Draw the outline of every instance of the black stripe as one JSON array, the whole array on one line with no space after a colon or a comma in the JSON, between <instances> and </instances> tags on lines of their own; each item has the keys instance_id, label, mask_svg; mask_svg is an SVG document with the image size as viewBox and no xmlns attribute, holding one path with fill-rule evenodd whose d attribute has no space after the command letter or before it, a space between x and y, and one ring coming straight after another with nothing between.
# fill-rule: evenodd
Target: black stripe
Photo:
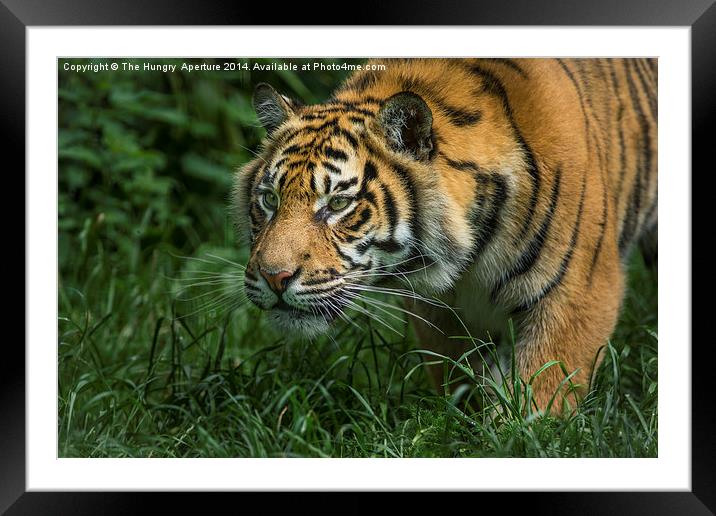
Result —
<instances>
[{"instance_id":1,"label":"black stripe","mask_svg":"<svg viewBox=\"0 0 716 516\"><path fill-rule=\"evenodd\" d=\"M376 199L374 193L370 191L364 191L360 190L357 195L357 198L363 199L370 203L371 204L376 205Z\"/></svg>"},{"instance_id":2,"label":"black stripe","mask_svg":"<svg viewBox=\"0 0 716 516\"><path fill-rule=\"evenodd\" d=\"M299 134L304 133L323 133L326 129L338 126L338 119L334 118L327 120L318 125L309 125L303 126L300 130Z\"/></svg>"},{"instance_id":3,"label":"black stripe","mask_svg":"<svg viewBox=\"0 0 716 516\"><path fill-rule=\"evenodd\" d=\"M301 120L307 121L324 120L325 120L326 116L326 113L307 113L300 116Z\"/></svg>"},{"instance_id":4,"label":"black stripe","mask_svg":"<svg viewBox=\"0 0 716 516\"><path fill-rule=\"evenodd\" d=\"M529 78L528 75L520 65L516 63L514 59L502 58L483 58L482 60L491 62L498 63L507 67L518 73L522 78L527 79Z\"/></svg>"},{"instance_id":5,"label":"black stripe","mask_svg":"<svg viewBox=\"0 0 716 516\"><path fill-rule=\"evenodd\" d=\"M382 251L390 253L394 253L399 252L404 250L404 246L398 242L393 238L386 240L375 240L373 245Z\"/></svg>"},{"instance_id":6,"label":"black stripe","mask_svg":"<svg viewBox=\"0 0 716 516\"><path fill-rule=\"evenodd\" d=\"M288 178L288 172L286 172L279 178L277 188L278 191L282 191L284 188L285 183Z\"/></svg>"},{"instance_id":7,"label":"black stripe","mask_svg":"<svg viewBox=\"0 0 716 516\"><path fill-rule=\"evenodd\" d=\"M336 242L332 240L331 242L334 248L337 253L344 261L348 263L351 268L360 265L356 262L349 256L344 253Z\"/></svg>"},{"instance_id":8,"label":"black stripe","mask_svg":"<svg viewBox=\"0 0 716 516\"><path fill-rule=\"evenodd\" d=\"M475 162L471 161L459 160L455 160L442 153L439 154L446 162L449 166L457 170L464 171L468 171L481 172L480 168Z\"/></svg>"},{"instance_id":9,"label":"black stripe","mask_svg":"<svg viewBox=\"0 0 716 516\"><path fill-rule=\"evenodd\" d=\"M333 189L335 191L340 191L345 190L349 188L358 184L358 177L354 177L350 179L337 182Z\"/></svg>"},{"instance_id":10,"label":"black stripe","mask_svg":"<svg viewBox=\"0 0 716 516\"><path fill-rule=\"evenodd\" d=\"M369 110L361 109L345 109L336 107L324 109L319 112L303 115L302 115L301 119L309 122L313 121L324 120L324 122L321 126L307 126L309 132L313 133L318 132L320 127L324 129L328 127L335 127L339 125L340 117L361 117L361 121L366 117L370 118L375 116L375 113ZM326 119L331 116L336 114L337 118Z\"/></svg>"},{"instance_id":11,"label":"black stripe","mask_svg":"<svg viewBox=\"0 0 716 516\"><path fill-rule=\"evenodd\" d=\"M595 111L590 92L590 75L585 66L585 59L574 59L580 75L580 79L584 84L584 90L579 94L585 99L589 113L594 117L598 127L600 122L599 112ZM582 107L587 125L588 136L592 137L597 154L600 171L604 170L604 159L600 137L599 132L591 129L592 126L583 105ZM598 61L592 60L589 61L594 61L593 68L600 69ZM607 107L609 103L602 103ZM606 152L608 154L608 144ZM581 87L574 85L579 89Z\"/></svg>"},{"instance_id":12,"label":"black stripe","mask_svg":"<svg viewBox=\"0 0 716 516\"><path fill-rule=\"evenodd\" d=\"M648 80L650 89L652 89L656 92L658 85L658 78L653 67L650 63L653 59L648 58L638 59L638 63L640 64L644 74L646 75Z\"/></svg>"},{"instance_id":13,"label":"black stripe","mask_svg":"<svg viewBox=\"0 0 716 516\"><path fill-rule=\"evenodd\" d=\"M324 194L327 194L331 191L332 187L332 181L329 174L328 176L328 174L324 176Z\"/></svg>"},{"instance_id":14,"label":"black stripe","mask_svg":"<svg viewBox=\"0 0 716 516\"><path fill-rule=\"evenodd\" d=\"M364 188L368 182L372 181L377 178L377 171L375 166L373 162L369 160L367 160L364 167L364 172L362 180L362 188Z\"/></svg>"},{"instance_id":15,"label":"black stripe","mask_svg":"<svg viewBox=\"0 0 716 516\"><path fill-rule=\"evenodd\" d=\"M585 99L590 108L592 107L590 97L583 92L573 73L562 60L558 58L557 61L560 65L572 83L576 91L579 100L582 113L584 118L585 130L585 138L587 145L591 136L596 146L598 160L602 161L601 145L599 141L598 136L593 134L591 130L591 126L585 105ZM582 60L576 59L575 61L580 69L581 76L586 78L586 73L583 69Z\"/></svg>"},{"instance_id":16,"label":"black stripe","mask_svg":"<svg viewBox=\"0 0 716 516\"><path fill-rule=\"evenodd\" d=\"M651 91L654 87L646 82L648 81L644 76L640 64L641 60L634 60L630 63L632 69L636 72L643 90L644 96L647 100L650 114L653 119L656 119L657 115L657 109L658 109L655 95L651 95Z\"/></svg>"},{"instance_id":17,"label":"black stripe","mask_svg":"<svg viewBox=\"0 0 716 516\"><path fill-rule=\"evenodd\" d=\"M379 106L384 103L385 99L377 97L373 95L364 95L359 98L361 99L351 100L346 100L338 97L352 93L351 91L347 90L342 86L326 101L325 106L339 105L350 106L361 106L372 105Z\"/></svg>"},{"instance_id":18,"label":"black stripe","mask_svg":"<svg viewBox=\"0 0 716 516\"><path fill-rule=\"evenodd\" d=\"M340 127L335 127L332 132L332 134L337 136L341 136L347 140L353 149L358 149L358 142L357 138L348 131Z\"/></svg>"},{"instance_id":19,"label":"black stripe","mask_svg":"<svg viewBox=\"0 0 716 516\"><path fill-rule=\"evenodd\" d=\"M305 159L301 159L287 164L284 168L288 171L291 171L299 169L305 167L307 162L306 163Z\"/></svg>"},{"instance_id":20,"label":"black stripe","mask_svg":"<svg viewBox=\"0 0 716 516\"><path fill-rule=\"evenodd\" d=\"M650 88L656 89L657 83L652 67L648 64L649 58L644 58L642 59L638 59L637 63L645 76L646 76Z\"/></svg>"},{"instance_id":21,"label":"black stripe","mask_svg":"<svg viewBox=\"0 0 716 516\"><path fill-rule=\"evenodd\" d=\"M245 186L244 197L245 195L244 202L247 206L249 203L253 193L255 181L262 164L260 162L255 164L254 164L253 168L249 170L246 180Z\"/></svg>"},{"instance_id":22,"label":"black stripe","mask_svg":"<svg viewBox=\"0 0 716 516\"><path fill-rule=\"evenodd\" d=\"M297 297L310 295L317 294L322 294L335 291L339 286L335 285L327 288L322 288L306 289L295 293ZM305 281L302 285L306 285Z\"/></svg>"},{"instance_id":23,"label":"black stripe","mask_svg":"<svg viewBox=\"0 0 716 516\"><path fill-rule=\"evenodd\" d=\"M395 200L393 195L389 188L386 184L382 183L380 185L383 195L383 209L385 210L388 222L390 228L389 233L392 235L397 225L398 219L398 213L395 204Z\"/></svg>"},{"instance_id":24,"label":"black stripe","mask_svg":"<svg viewBox=\"0 0 716 516\"><path fill-rule=\"evenodd\" d=\"M530 227L536 209L541 181L540 175L533 152L518 129L506 91L503 84L496 75L480 66L475 64L470 64L467 69L482 80L484 92L498 98L501 102L506 116L510 125L515 138L524 151L527 170L531 180L533 188L528 207L528 211L517 239L523 239Z\"/></svg>"},{"instance_id":25,"label":"black stripe","mask_svg":"<svg viewBox=\"0 0 716 516\"><path fill-rule=\"evenodd\" d=\"M357 197L362 198L366 198L370 194L371 200L374 204L374 198L373 194L368 192L368 183L376 179L377 177L377 171L374 164L369 160L365 163L363 175L361 182L361 186L359 192L357 193Z\"/></svg>"},{"instance_id":26,"label":"black stripe","mask_svg":"<svg viewBox=\"0 0 716 516\"><path fill-rule=\"evenodd\" d=\"M568 249L563 257L556 274L553 278L536 296L514 309L513 313L523 312L532 309L536 304L547 296L552 290L560 285L569 268L576 246L578 239L584 204L586 189L586 172L582 181L582 189L577 216Z\"/></svg>"},{"instance_id":27,"label":"black stripe","mask_svg":"<svg viewBox=\"0 0 716 516\"><path fill-rule=\"evenodd\" d=\"M422 237L422 232L417 220L417 190L413 181L408 171L404 169L402 165L393 160L382 151L374 147L366 141L365 145L368 152L382 160L399 179L401 184L405 191L405 195L409 210L409 218L407 224L415 239L419 241ZM362 188L361 194L366 195Z\"/></svg>"},{"instance_id":28,"label":"black stripe","mask_svg":"<svg viewBox=\"0 0 716 516\"><path fill-rule=\"evenodd\" d=\"M600 230L590 266L590 269L588 275L588 285L591 286L595 268L602 246L605 234L608 215L608 194L604 171L600 170L601 174L602 192L602 196L603 200L602 205L602 216L600 224L599 222Z\"/></svg>"},{"instance_id":29,"label":"black stripe","mask_svg":"<svg viewBox=\"0 0 716 516\"><path fill-rule=\"evenodd\" d=\"M641 72L640 64L646 66L645 59L635 59L631 61L632 69L636 71L641 86L643 91L643 97L645 100L649 109L649 113L652 121L656 123L658 114L657 111L658 110L655 86L647 84L647 82ZM652 184L656 179L656 175L651 173L651 165L649 163L644 171L645 175L643 189L646 195L651 191ZM646 144L649 144L648 139ZM646 220L645 218L641 220Z\"/></svg>"},{"instance_id":30,"label":"black stripe","mask_svg":"<svg viewBox=\"0 0 716 516\"><path fill-rule=\"evenodd\" d=\"M251 224L258 227L265 219L265 214L263 210L259 209L257 203L252 203L251 207L249 210L249 216Z\"/></svg>"},{"instance_id":31,"label":"black stripe","mask_svg":"<svg viewBox=\"0 0 716 516\"><path fill-rule=\"evenodd\" d=\"M518 277L525 274L531 270L538 261L540 257L550 230L553 219L558 203L560 193L561 175L561 168L557 168L556 175L552 187L549 207L541 225L533 238L528 244L526 249L516 262L516 266L501 277L491 294L491 301L494 303L503 287Z\"/></svg>"},{"instance_id":32,"label":"black stripe","mask_svg":"<svg viewBox=\"0 0 716 516\"><path fill-rule=\"evenodd\" d=\"M311 191L317 194L318 194L318 191L315 178L315 174L310 174L310 187Z\"/></svg>"},{"instance_id":33,"label":"black stripe","mask_svg":"<svg viewBox=\"0 0 716 516\"><path fill-rule=\"evenodd\" d=\"M298 153L301 154L305 154L306 150L304 146L295 144L287 147L283 149L281 153L283 157L286 157L292 154Z\"/></svg>"},{"instance_id":34,"label":"black stripe","mask_svg":"<svg viewBox=\"0 0 716 516\"><path fill-rule=\"evenodd\" d=\"M588 141L591 136L594 141L599 162L600 176L603 192L603 211L600 232L593 256L588 277L588 284L591 285L594 269L602 243L606 224L607 210L607 197L606 182L604 176L604 167L601 146L598 135L592 132L590 123L583 99L585 98L591 112L594 112L591 97L583 92L578 82L567 66L561 59L557 60L573 84L577 93L585 123L585 137ZM583 60L579 59L574 59L581 76L589 86L588 81L586 81L587 73L584 67Z\"/></svg>"},{"instance_id":35,"label":"black stripe","mask_svg":"<svg viewBox=\"0 0 716 516\"><path fill-rule=\"evenodd\" d=\"M408 225L414 236L419 240L421 237L417 222L417 190L408 172L400 164L392 164L392 169L399 178L406 191L406 196L410 211L410 215Z\"/></svg>"},{"instance_id":36,"label":"black stripe","mask_svg":"<svg viewBox=\"0 0 716 516\"><path fill-rule=\"evenodd\" d=\"M365 207L359 215L359 219L354 223L346 228L347 231L354 232L358 231L359 229L371 219L372 211L369 207Z\"/></svg>"},{"instance_id":37,"label":"black stripe","mask_svg":"<svg viewBox=\"0 0 716 516\"><path fill-rule=\"evenodd\" d=\"M614 91L614 95L618 102L618 110L616 119L618 131L620 159L620 166L618 176L618 180L614 195L615 214L618 218L620 211L620 202L624 176L626 172L626 157L624 137L624 133L622 124L622 120L624 109L619 92L619 85L614 66L614 59L609 59L610 70L610 74Z\"/></svg>"},{"instance_id":38,"label":"black stripe","mask_svg":"<svg viewBox=\"0 0 716 516\"><path fill-rule=\"evenodd\" d=\"M377 74L373 71L364 71L363 73L357 74L350 79L346 84L345 89L360 93L364 92L367 89L375 85L377 81Z\"/></svg>"},{"instance_id":39,"label":"black stripe","mask_svg":"<svg viewBox=\"0 0 716 516\"><path fill-rule=\"evenodd\" d=\"M287 147L282 151L281 155L288 158L292 158L298 156L304 158L310 155L313 147L315 139L310 141L298 144L293 144Z\"/></svg>"},{"instance_id":40,"label":"black stripe","mask_svg":"<svg viewBox=\"0 0 716 516\"><path fill-rule=\"evenodd\" d=\"M295 129L287 131L286 135L274 137L278 140L280 140L283 145L287 145L295 139L301 136L312 134L319 136L328 128L338 126L338 119L332 119L316 126L309 125L305 125ZM309 153L316 140L314 140L305 144L290 146L291 152L296 152L300 150L305 154Z\"/></svg>"},{"instance_id":41,"label":"black stripe","mask_svg":"<svg viewBox=\"0 0 716 516\"><path fill-rule=\"evenodd\" d=\"M655 197L652 202L644 218L644 222L646 223L650 220L654 213L657 209L658 205L658 199L659 198Z\"/></svg>"},{"instance_id":42,"label":"black stripe","mask_svg":"<svg viewBox=\"0 0 716 516\"><path fill-rule=\"evenodd\" d=\"M329 162L325 161L322 161L321 163L323 167L327 169L330 173L336 174L340 174L342 173L340 169L334 165Z\"/></svg>"},{"instance_id":43,"label":"black stripe","mask_svg":"<svg viewBox=\"0 0 716 516\"><path fill-rule=\"evenodd\" d=\"M637 169L633 187L629 199L629 205L626 219L619 240L620 257L624 258L632 240L638 233L639 219L641 207L643 174L651 171L651 155L649 129L649 124L640 102L637 88L633 81L626 60L624 68L633 109L637 115L640 124L642 145L637 146L644 151L637 153Z\"/></svg>"},{"instance_id":44,"label":"black stripe","mask_svg":"<svg viewBox=\"0 0 716 516\"><path fill-rule=\"evenodd\" d=\"M254 213L251 210L249 213L250 224L250 228L252 235L252 241L253 239L253 235L259 230L260 226L259 222L256 218Z\"/></svg>"},{"instance_id":45,"label":"black stripe","mask_svg":"<svg viewBox=\"0 0 716 516\"><path fill-rule=\"evenodd\" d=\"M337 275L336 273L336 275L329 277L325 278L309 279L306 280L301 282L302 287L303 286L314 286L324 284L335 280Z\"/></svg>"},{"instance_id":46,"label":"black stripe","mask_svg":"<svg viewBox=\"0 0 716 516\"><path fill-rule=\"evenodd\" d=\"M302 178L302 174L293 174L291 178L285 184L283 188L288 189L291 184L298 181ZM289 174L285 174L284 177L285 177Z\"/></svg>"},{"instance_id":47,"label":"black stripe","mask_svg":"<svg viewBox=\"0 0 716 516\"><path fill-rule=\"evenodd\" d=\"M364 235L354 236L356 235L350 235L346 234L339 230L335 230L337 231L335 232L338 236L338 237L341 242L350 244L351 243L362 238L363 238Z\"/></svg>"},{"instance_id":48,"label":"black stripe","mask_svg":"<svg viewBox=\"0 0 716 516\"><path fill-rule=\"evenodd\" d=\"M324 155L328 158L340 161L347 161L348 157L345 152L332 148L334 147L326 146L323 150Z\"/></svg>"},{"instance_id":49,"label":"black stripe","mask_svg":"<svg viewBox=\"0 0 716 516\"><path fill-rule=\"evenodd\" d=\"M497 173L489 175L480 175L476 176L478 183L484 186L489 180L494 186L495 190L493 194L490 198L490 208L484 219L480 220L480 214L477 208L472 219L473 226L477 232L473 246L473 260L477 259L491 241L498 229L500 214L507 198L507 185L505 179Z\"/></svg>"},{"instance_id":50,"label":"black stripe","mask_svg":"<svg viewBox=\"0 0 716 516\"><path fill-rule=\"evenodd\" d=\"M276 144L284 145L290 141L294 136L300 132L300 128L295 128L280 126L271 136L270 141Z\"/></svg>"},{"instance_id":51,"label":"black stripe","mask_svg":"<svg viewBox=\"0 0 716 516\"><path fill-rule=\"evenodd\" d=\"M603 216L601 222L599 223L600 227L600 233L595 248L590 266L590 269L588 275L588 285L591 286L593 277L594 270L601 250L605 234L606 227L607 221L607 199L606 188L607 187L603 186L605 191L603 199Z\"/></svg>"},{"instance_id":52,"label":"black stripe","mask_svg":"<svg viewBox=\"0 0 716 516\"><path fill-rule=\"evenodd\" d=\"M320 277L316 279L307 279L300 284L305 285L317 285L325 283L336 279L341 276L339 272L333 267L330 267L326 269L318 269L315 273L320 273L327 274L327 277ZM315 276L316 274L311 275Z\"/></svg>"},{"instance_id":53,"label":"black stripe","mask_svg":"<svg viewBox=\"0 0 716 516\"><path fill-rule=\"evenodd\" d=\"M402 251L406 248L392 237L386 240L380 240L372 238L367 241L360 243L356 248L357 252L362 255L369 249L373 247L388 253L394 253Z\"/></svg>"},{"instance_id":54,"label":"black stripe","mask_svg":"<svg viewBox=\"0 0 716 516\"><path fill-rule=\"evenodd\" d=\"M586 113L584 107L584 100L581 89L572 72L567 66L565 62L560 58L555 59L573 84L577 92L582 110L583 114L586 120Z\"/></svg>"},{"instance_id":55,"label":"black stripe","mask_svg":"<svg viewBox=\"0 0 716 516\"><path fill-rule=\"evenodd\" d=\"M587 283L591 288L595 268L601 251L606 229L608 214L608 199L609 195L605 168L601 165L600 170L600 176L602 188L602 215L601 219L599 233L593 254L588 275ZM606 153L607 166L611 167L612 131L612 125L613 119L611 113L611 99L607 98L603 103L606 114L607 121L606 126ZM596 65L605 86L608 86L609 80L606 75L602 64L602 60L598 60Z\"/></svg>"},{"instance_id":56,"label":"black stripe","mask_svg":"<svg viewBox=\"0 0 716 516\"><path fill-rule=\"evenodd\" d=\"M360 105L363 104L382 105L385 99L379 98L372 95L363 95L360 100L355 103Z\"/></svg>"},{"instance_id":57,"label":"black stripe","mask_svg":"<svg viewBox=\"0 0 716 516\"><path fill-rule=\"evenodd\" d=\"M482 113L479 111L475 111L471 112L453 107L445 105L439 105L440 109L446 114L452 124L460 127L477 124L482 118Z\"/></svg>"},{"instance_id":58,"label":"black stripe","mask_svg":"<svg viewBox=\"0 0 716 516\"><path fill-rule=\"evenodd\" d=\"M446 116L453 125L460 127L477 124L482 118L482 113L478 110L471 111L453 106L447 103L438 93L440 86L434 86L425 82L413 78L401 77L400 82L403 90L412 92L427 98Z\"/></svg>"},{"instance_id":59,"label":"black stripe","mask_svg":"<svg viewBox=\"0 0 716 516\"><path fill-rule=\"evenodd\" d=\"M341 101L321 106L316 106L316 111L312 116L335 114L339 114L343 115L350 114L358 114L370 117L375 116L375 113L367 109L361 108L354 103Z\"/></svg>"}]
</instances>

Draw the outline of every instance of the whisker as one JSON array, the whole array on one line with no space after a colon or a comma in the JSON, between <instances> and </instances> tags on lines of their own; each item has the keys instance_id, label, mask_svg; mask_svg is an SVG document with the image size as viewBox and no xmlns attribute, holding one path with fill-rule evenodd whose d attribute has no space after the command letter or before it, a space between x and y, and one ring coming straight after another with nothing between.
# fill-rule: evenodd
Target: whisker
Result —
<instances>
[{"instance_id":1,"label":"whisker","mask_svg":"<svg viewBox=\"0 0 716 516\"><path fill-rule=\"evenodd\" d=\"M416 259L415 255L405 259L397 262L396 263L386 264L379 266L372 267L368 269L363 270L352 273L347 273L346 276L359 275L364 272L375 271L379 271L391 267L395 267L411 261Z\"/></svg>"},{"instance_id":2,"label":"whisker","mask_svg":"<svg viewBox=\"0 0 716 516\"><path fill-rule=\"evenodd\" d=\"M360 294L354 293L356 298L366 302L366 303L374 305L376 308L383 307L394 309L406 314L417 318L438 331L442 334L444 334L444 332L434 324L421 316L411 311L398 306L380 301L375 299L369 298Z\"/></svg>"},{"instance_id":3,"label":"whisker","mask_svg":"<svg viewBox=\"0 0 716 516\"><path fill-rule=\"evenodd\" d=\"M209 295L213 295L219 293L229 293L228 290L231 289L235 289L236 285L227 285L227 286L214 289L204 293L194 296L190 298L181 298L179 293L178 297L177 295L177 300L184 302L188 302L205 297ZM239 289L236 290L239 292Z\"/></svg>"},{"instance_id":4,"label":"whisker","mask_svg":"<svg viewBox=\"0 0 716 516\"><path fill-rule=\"evenodd\" d=\"M224 275L215 277L211 276L207 277L183 278L180 278L173 280L180 285L183 290L184 289L193 286L209 285L221 283L241 284L242 276L229 276Z\"/></svg>"},{"instance_id":5,"label":"whisker","mask_svg":"<svg viewBox=\"0 0 716 516\"><path fill-rule=\"evenodd\" d=\"M353 309L365 315L370 319L374 320L385 327L403 337L403 334L394 328L377 315L372 313L368 310L362 307L350 299L346 298L342 298L344 302Z\"/></svg>"},{"instance_id":6,"label":"whisker","mask_svg":"<svg viewBox=\"0 0 716 516\"><path fill-rule=\"evenodd\" d=\"M244 277L244 271L207 271L195 270L193 271L185 271L180 274L189 277L203 278L220 277ZM177 277L165 276L166 278L171 280L182 281L186 277Z\"/></svg>"},{"instance_id":7,"label":"whisker","mask_svg":"<svg viewBox=\"0 0 716 516\"><path fill-rule=\"evenodd\" d=\"M230 260L226 258L218 256L213 254L207 253L207 256L214 258L235 266L242 270L245 270L245 266L238 263Z\"/></svg>"},{"instance_id":8,"label":"whisker","mask_svg":"<svg viewBox=\"0 0 716 516\"><path fill-rule=\"evenodd\" d=\"M195 310L187 314L177 317L177 319L190 317L201 312L208 312L214 310L222 311L222 305L236 301L245 302L246 298L244 292L232 292L223 294L214 299L207 301Z\"/></svg>"},{"instance_id":9,"label":"whisker","mask_svg":"<svg viewBox=\"0 0 716 516\"><path fill-rule=\"evenodd\" d=\"M405 319L395 314L388 311L384 308L372 302L375 301L363 296L355 294L352 295L353 299L357 299L361 301L365 302L370 305L374 308L397 320L402 323L404 323ZM393 307L392 304L388 306Z\"/></svg>"},{"instance_id":10,"label":"whisker","mask_svg":"<svg viewBox=\"0 0 716 516\"><path fill-rule=\"evenodd\" d=\"M362 331L363 329L356 323L346 315L340 307L335 305L330 299L326 299L321 302L327 303L338 316L342 320L347 322L351 324Z\"/></svg>"},{"instance_id":11,"label":"whisker","mask_svg":"<svg viewBox=\"0 0 716 516\"><path fill-rule=\"evenodd\" d=\"M381 287L377 287L350 283L346 283L345 289L351 291L362 291L383 294L392 295L424 302L432 306L443 308L447 306L445 303L438 300L426 298L410 291L397 289L392 289Z\"/></svg>"},{"instance_id":12,"label":"whisker","mask_svg":"<svg viewBox=\"0 0 716 516\"><path fill-rule=\"evenodd\" d=\"M246 150L255 156L260 159L267 165L269 165L265 158L264 158L257 152L247 147L240 144L236 144L240 147ZM259 128L264 127L260 124L249 124L254 127Z\"/></svg>"}]
</instances>

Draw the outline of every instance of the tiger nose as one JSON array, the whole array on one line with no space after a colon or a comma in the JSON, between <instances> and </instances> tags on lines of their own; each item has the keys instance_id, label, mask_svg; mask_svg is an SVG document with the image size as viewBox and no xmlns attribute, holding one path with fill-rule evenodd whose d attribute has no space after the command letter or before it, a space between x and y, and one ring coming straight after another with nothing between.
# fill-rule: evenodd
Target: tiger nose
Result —
<instances>
[{"instance_id":1,"label":"tiger nose","mask_svg":"<svg viewBox=\"0 0 716 516\"><path fill-rule=\"evenodd\" d=\"M292 272L285 271L281 271L277 273L271 273L261 269L260 272L269 285L272 290L277 294L283 293L286 289L288 285L289 281L293 276Z\"/></svg>"}]
</instances>

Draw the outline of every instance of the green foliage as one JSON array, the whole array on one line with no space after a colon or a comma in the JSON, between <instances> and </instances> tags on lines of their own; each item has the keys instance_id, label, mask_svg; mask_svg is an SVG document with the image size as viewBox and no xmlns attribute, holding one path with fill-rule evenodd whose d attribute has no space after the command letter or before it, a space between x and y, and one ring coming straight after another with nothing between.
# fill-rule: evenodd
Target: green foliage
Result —
<instances>
[{"instance_id":1,"label":"green foliage","mask_svg":"<svg viewBox=\"0 0 716 516\"><path fill-rule=\"evenodd\" d=\"M334 72L256 72L243 70L207 72L106 71L78 73L64 70L64 60L59 62L59 250L61 271L65 273L84 264L84 259L78 259L77 239L82 238L83 245L96 245L95 238L100 240L107 259L121 271L135 273L146 264L155 248L191 251L203 243L214 242L230 245L225 203L233 171L251 159L264 134L258 123L251 104L252 87L259 82L268 82L283 93L305 102L324 100L345 74ZM186 60L195 64L202 62L222 64L226 59ZM72 64L94 64L107 60L67 60ZM161 62L179 65L184 61L171 59ZM125 61L142 65L143 60L132 59ZM309 60L290 60L300 65ZM83 248L82 253L97 251Z\"/></svg>"},{"instance_id":2,"label":"green foliage","mask_svg":"<svg viewBox=\"0 0 716 516\"><path fill-rule=\"evenodd\" d=\"M225 213L231 171L250 159L263 134L249 105L253 84L263 81L307 103L323 100L343 77L337 72L290 73L206 72L75 73L60 69L59 300L59 455L75 457L237 457L294 456L337 457L528 456L532 457L655 456L657 452L656 274L635 255L631 265L631 283L622 318L595 381L596 388L571 419L535 418L516 408L528 404L528 386L503 390L498 400L499 410L472 411L460 401L480 391L477 386L437 396L426 379L425 363L444 359L416 349L406 321L391 321L397 333L360 316L356 325L338 325L334 334L308 342L287 342L248 304L235 302L247 250L237 245ZM461 365L445 360L446 368L459 370Z\"/></svg>"}]
</instances>

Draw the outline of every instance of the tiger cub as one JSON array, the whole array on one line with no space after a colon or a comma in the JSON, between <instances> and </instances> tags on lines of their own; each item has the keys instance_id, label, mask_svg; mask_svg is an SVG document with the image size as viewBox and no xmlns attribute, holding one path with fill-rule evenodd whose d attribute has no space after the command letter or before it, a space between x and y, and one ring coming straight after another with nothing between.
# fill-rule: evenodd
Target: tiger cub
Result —
<instances>
[{"instance_id":1,"label":"tiger cub","mask_svg":"<svg viewBox=\"0 0 716 516\"><path fill-rule=\"evenodd\" d=\"M260 83L254 91L254 107L268 135L259 156L236 173L232 197L235 222L252 247L245 275L245 291L252 302L267 312L287 334L323 334L335 319L348 319L345 311L372 312L385 322L379 303L359 304L368 290L405 295L414 288L420 301L409 301L419 345L456 358L473 345L449 336L470 334L477 339L500 341L511 318L516 332L515 363L521 378L528 379L546 363L557 359L571 373L572 391L583 396L603 345L613 332L624 293L625 263L632 245L645 235L652 244L649 256L655 256L657 217L657 62L649 59L389 59L369 62L368 69L354 73L324 104L305 106ZM537 408L544 410L557 392L566 393L562 368L551 366L532 380ZM438 388L444 383L442 366L430 372ZM388 279L404 288L378 287ZM436 295L452 310L428 301Z\"/></svg>"}]
</instances>

